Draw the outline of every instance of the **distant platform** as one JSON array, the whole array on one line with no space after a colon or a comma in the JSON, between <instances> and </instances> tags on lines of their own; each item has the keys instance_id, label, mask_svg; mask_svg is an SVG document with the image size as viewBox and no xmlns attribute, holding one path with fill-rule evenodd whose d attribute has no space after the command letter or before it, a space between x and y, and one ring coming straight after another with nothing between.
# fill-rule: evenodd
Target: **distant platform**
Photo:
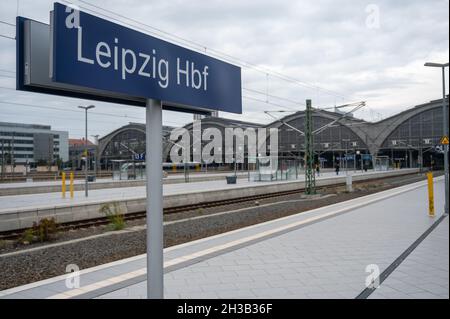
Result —
<instances>
[{"instance_id":1,"label":"distant platform","mask_svg":"<svg viewBox=\"0 0 450 319\"><path fill-rule=\"evenodd\" d=\"M164 249L164 276L165 298L199 298L355 298L366 290L366 282L375 269L380 273L389 274L379 287L364 298L449 298L449 221L447 215L443 215L444 189L443 177L435 178L435 217L428 217L426 180L255 225ZM80 287L67 288L65 275L6 290L0 292L0 298L48 298L55 299L78 298L146 298L146 254L86 269L80 271ZM401 255L405 257L399 265L395 263ZM409 255L404 253L415 244Z\"/></svg>"},{"instance_id":2,"label":"distant platform","mask_svg":"<svg viewBox=\"0 0 450 319\"><path fill-rule=\"evenodd\" d=\"M4 183L0 183L0 196L5 196L31 194L57 192L61 192L62 182L60 179L55 181L18 182ZM121 180L109 178L99 178L93 182L89 182L89 189L98 189L117 188L141 186L145 185L145 180L139 179ZM231 172L194 172L190 171L188 175L188 182L201 181L209 181L223 179L228 175L235 173ZM186 179L185 175L181 173L170 174L162 180L164 184L180 183L184 183ZM84 191L85 183L85 179L74 179L74 191ZM239 171L237 174L238 178L247 178L248 173ZM67 191L69 187L69 181L67 175L66 182Z\"/></svg>"},{"instance_id":3,"label":"distant platform","mask_svg":"<svg viewBox=\"0 0 450 319\"><path fill-rule=\"evenodd\" d=\"M102 204L118 201L124 214L145 211L146 203L146 186L137 187L131 187L91 190L86 198L83 191L75 191L74 198L70 200L69 193L64 200L59 193L33 194L26 195L6 196L0 196L0 231L19 229L31 227L34 222L44 218L55 218L59 223L104 217L99 211ZM167 208L242 197L293 190L304 187L304 180L263 182L252 182L240 178L236 184L229 184L223 179L212 181L170 184L163 185L164 207ZM396 176L418 172L418 169L403 169L401 170L358 172L352 174L353 181L365 180L385 177ZM345 183L346 177L344 172L338 176L334 173L322 173L321 176L316 178L316 185L321 186Z\"/></svg>"}]
</instances>

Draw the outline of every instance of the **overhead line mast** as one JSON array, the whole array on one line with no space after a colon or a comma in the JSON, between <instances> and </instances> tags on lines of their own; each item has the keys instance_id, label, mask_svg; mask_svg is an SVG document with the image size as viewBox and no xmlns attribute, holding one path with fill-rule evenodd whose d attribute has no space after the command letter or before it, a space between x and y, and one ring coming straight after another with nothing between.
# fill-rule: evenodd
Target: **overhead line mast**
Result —
<instances>
[{"instance_id":1,"label":"overhead line mast","mask_svg":"<svg viewBox=\"0 0 450 319\"><path fill-rule=\"evenodd\" d=\"M306 100L305 127L305 133L304 131L305 139L305 157L306 162L305 171L305 194L310 195L316 194L315 180L314 161L313 133L312 112L311 100Z\"/></svg>"}]
</instances>

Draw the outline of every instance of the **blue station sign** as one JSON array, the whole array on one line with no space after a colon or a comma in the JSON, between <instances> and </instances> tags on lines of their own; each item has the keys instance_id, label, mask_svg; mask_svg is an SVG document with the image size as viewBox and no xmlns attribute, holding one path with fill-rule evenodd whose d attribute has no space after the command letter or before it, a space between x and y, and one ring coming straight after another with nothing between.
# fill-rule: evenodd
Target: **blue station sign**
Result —
<instances>
[{"instance_id":1,"label":"blue station sign","mask_svg":"<svg viewBox=\"0 0 450 319\"><path fill-rule=\"evenodd\" d=\"M155 99L161 100L163 104L181 108L186 107L197 108L201 110L216 110L242 114L241 78L241 69L236 66L179 46L83 12L59 3L55 3L51 21L51 75L54 82L119 94L133 98Z\"/></svg>"},{"instance_id":2,"label":"blue station sign","mask_svg":"<svg viewBox=\"0 0 450 319\"><path fill-rule=\"evenodd\" d=\"M137 153L133 155L133 159L139 161L144 161L146 158L145 153Z\"/></svg>"}]
</instances>

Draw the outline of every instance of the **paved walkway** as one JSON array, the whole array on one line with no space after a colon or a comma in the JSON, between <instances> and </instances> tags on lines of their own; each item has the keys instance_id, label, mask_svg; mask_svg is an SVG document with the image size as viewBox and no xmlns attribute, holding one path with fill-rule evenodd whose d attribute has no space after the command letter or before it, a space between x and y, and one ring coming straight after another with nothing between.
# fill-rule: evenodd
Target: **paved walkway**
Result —
<instances>
[{"instance_id":1,"label":"paved walkway","mask_svg":"<svg viewBox=\"0 0 450 319\"><path fill-rule=\"evenodd\" d=\"M364 289L367 275L366 266L376 264L382 272L408 247L438 219L427 216L427 196L425 182L409 185L317 209L238 230L165 249L165 298L354 298ZM80 288L68 289L65 284L66 277L62 276L48 280L0 292L3 298L145 298L146 273L145 254L131 258L81 271ZM429 253L437 257L430 262L435 269L427 276L422 277L422 285L437 298L448 298L448 263L440 263L440 258L448 257L448 216L443 223L433 231L383 284L381 288L370 296L389 297L382 289L393 288L414 298L419 298L393 280L412 261L423 258ZM436 212L442 212L444 193L443 181L440 177L435 183ZM429 249L430 245L435 247L432 254ZM443 244L436 245L436 240Z\"/></svg>"},{"instance_id":2,"label":"paved walkway","mask_svg":"<svg viewBox=\"0 0 450 319\"><path fill-rule=\"evenodd\" d=\"M437 227L379 287L369 298L405 299L418 298L422 299L449 298L449 219L447 216Z\"/></svg>"}]
</instances>

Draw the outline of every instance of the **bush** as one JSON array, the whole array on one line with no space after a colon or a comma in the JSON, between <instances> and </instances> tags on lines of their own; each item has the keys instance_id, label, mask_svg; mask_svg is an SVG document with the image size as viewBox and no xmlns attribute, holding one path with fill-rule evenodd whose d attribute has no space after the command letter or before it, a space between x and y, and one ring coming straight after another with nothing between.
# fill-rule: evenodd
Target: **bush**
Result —
<instances>
[{"instance_id":1,"label":"bush","mask_svg":"<svg viewBox=\"0 0 450 319\"><path fill-rule=\"evenodd\" d=\"M54 218L46 219L48 218L42 218L38 223L34 222L32 228L26 229L23 233L21 237L19 238L19 242L23 244L29 244L34 242L38 240L41 242L50 241L53 237L53 235L57 233L57 224Z\"/></svg>"},{"instance_id":2,"label":"bush","mask_svg":"<svg viewBox=\"0 0 450 319\"><path fill-rule=\"evenodd\" d=\"M114 203L107 203L102 205L100 209L101 213L105 214L109 221L109 225L112 230L120 230L124 228L125 226L124 216L118 203L116 202L112 202Z\"/></svg>"},{"instance_id":3,"label":"bush","mask_svg":"<svg viewBox=\"0 0 450 319\"><path fill-rule=\"evenodd\" d=\"M34 222L33 225L33 232L36 237L42 242L51 240L53 236L57 231L57 226L56 222L54 218L46 219L48 218L44 218L39 221L39 223Z\"/></svg>"},{"instance_id":4,"label":"bush","mask_svg":"<svg viewBox=\"0 0 450 319\"><path fill-rule=\"evenodd\" d=\"M34 234L33 229L28 229L26 230L25 230L21 237L20 236L19 242L23 244L29 244L33 242L35 238Z\"/></svg>"}]
</instances>

